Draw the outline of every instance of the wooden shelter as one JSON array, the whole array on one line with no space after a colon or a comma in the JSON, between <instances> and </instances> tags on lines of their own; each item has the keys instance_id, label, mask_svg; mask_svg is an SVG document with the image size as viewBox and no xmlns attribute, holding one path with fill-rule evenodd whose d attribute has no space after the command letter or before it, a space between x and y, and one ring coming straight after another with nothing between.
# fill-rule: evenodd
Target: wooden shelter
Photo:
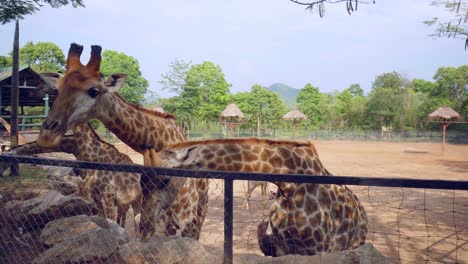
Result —
<instances>
[{"instance_id":1,"label":"wooden shelter","mask_svg":"<svg viewBox=\"0 0 468 264\"><path fill-rule=\"evenodd\" d=\"M233 103L232 103L227 106L225 110L221 112L220 119L221 119L220 123L227 125L230 129L230 136L232 137L234 134L234 128L244 123L244 115L237 105Z\"/></svg>"},{"instance_id":2,"label":"wooden shelter","mask_svg":"<svg viewBox=\"0 0 468 264\"><path fill-rule=\"evenodd\" d=\"M308 117L298 110L294 109L286 114L282 117L283 119L288 120L293 122L293 140L297 139L296 138L296 131L298 122L300 122L300 120L307 119L307 118Z\"/></svg>"},{"instance_id":3,"label":"wooden shelter","mask_svg":"<svg viewBox=\"0 0 468 264\"><path fill-rule=\"evenodd\" d=\"M48 97L48 106L51 106L58 94L56 89L45 84L40 77L38 73L34 71L31 67L23 65L19 69L19 78L20 82L19 89L19 106L45 106L45 97ZM0 106L5 107L11 105L11 81L12 67L0 68Z\"/></svg>"},{"instance_id":4,"label":"wooden shelter","mask_svg":"<svg viewBox=\"0 0 468 264\"><path fill-rule=\"evenodd\" d=\"M26 65L22 65L19 69L19 106L21 109L19 119L23 121L21 125L24 131L26 125L24 120L28 118L42 118L47 115L50 107L58 95L58 92L55 87L51 87L45 84L40 77L39 74L30 67ZM9 122L11 122L10 112L5 108L11 106L11 91L12 67L5 67L0 69L0 99L1 117L5 118ZM23 106L45 106L44 116L29 117L24 116Z\"/></svg>"},{"instance_id":5,"label":"wooden shelter","mask_svg":"<svg viewBox=\"0 0 468 264\"><path fill-rule=\"evenodd\" d=\"M445 150L446 138L446 130L449 125L453 123L466 123L459 120L461 116L461 115L449 107L441 107L430 114L429 113L429 117L432 121L430 122L435 122L442 123L443 133L442 148L443 152Z\"/></svg>"}]
</instances>

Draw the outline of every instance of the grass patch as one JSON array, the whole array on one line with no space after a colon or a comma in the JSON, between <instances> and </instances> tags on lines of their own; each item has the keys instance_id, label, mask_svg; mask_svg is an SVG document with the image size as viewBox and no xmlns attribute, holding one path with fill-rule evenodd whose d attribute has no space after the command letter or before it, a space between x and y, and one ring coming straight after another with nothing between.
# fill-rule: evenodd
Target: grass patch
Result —
<instances>
[{"instance_id":1,"label":"grass patch","mask_svg":"<svg viewBox=\"0 0 468 264\"><path fill-rule=\"evenodd\" d=\"M47 187L47 172L38 166L24 165L19 164L19 176L15 177L9 176L9 169L4 172L4 176L0 177L0 187L11 188L21 187L22 188L43 188Z\"/></svg>"}]
</instances>

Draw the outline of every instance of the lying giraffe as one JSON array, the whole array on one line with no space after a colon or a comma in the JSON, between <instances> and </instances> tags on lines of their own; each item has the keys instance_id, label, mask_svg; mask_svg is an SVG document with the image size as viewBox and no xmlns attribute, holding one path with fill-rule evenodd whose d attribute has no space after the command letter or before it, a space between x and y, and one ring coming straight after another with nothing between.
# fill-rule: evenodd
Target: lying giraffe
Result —
<instances>
[{"instance_id":1,"label":"lying giraffe","mask_svg":"<svg viewBox=\"0 0 468 264\"><path fill-rule=\"evenodd\" d=\"M91 56L87 65L81 65L80 57L84 47L76 44L71 44L67 59L66 75L62 76L55 73L42 74L41 78L50 85L57 87L59 93L44 123L37 141L42 146L56 146L66 131L93 118L100 120L104 125L126 144L136 151L142 153L142 146L153 144L155 151L160 151L173 144L185 141L185 137L177 125L172 115L149 110L129 103L115 92L125 83L126 74L112 74L105 81L100 72L101 52L101 46L92 46ZM208 179L188 179L177 195L173 195L173 200L167 214L172 217L173 229L179 229L182 235L198 239L207 212L208 194ZM142 212L141 221L149 221L153 214L152 210ZM143 176L142 183L147 182ZM145 233L153 233L152 229ZM143 199L144 203L150 199Z\"/></svg>"},{"instance_id":2,"label":"lying giraffe","mask_svg":"<svg viewBox=\"0 0 468 264\"><path fill-rule=\"evenodd\" d=\"M270 212L269 228L261 227L265 229L271 229L271 235L261 230L258 231L267 235L268 251L261 242L260 246L266 255L280 256L290 254L312 255L324 252L335 252L355 248L365 243L367 231L367 215L356 195L344 185L273 182L279 188ZM156 153L152 149L146 158L145 165L149 163L153 166L184 169L273 173L288 174L331 175L323 166L312 143L308 142L278 141L255 139L227 139L186 142L174 145L164 151ZM164 191L174 179L167 177L161 184L161 178L157 179L158 190L161 199L165 199ZM154 207L162 201L152 201ZM154 220L162 219L160 215L155 215Z\"/></svg>"},{"instance_id":3,"label":"lying giraffe","mask_svg":"<svg viewBox=\"0 0 468 264\"><path fill-rule=\"evenodd\" d=\"M97 170L83 169L79 173L83 180L79 187L79 195L87 199L93 200L98 208L98 213L107 218L117 221L121 226L125 226L126 213L131 205L136 215L140 210L140 198L141 194L140 175L136 173L117 172ZM68 135L61 138L60 143L56 146L48 148L42 147L36 142L32 142L19 146L13 148L7 151L7 155L32 155L41 153L62 152L73 154L77 160L123 164L133 164L132 160L125 154L121 153L112 145L102 140L88 124L76 126L73 130L73 135ZM117 216L115 213L115 207L117 207Z\"/></svg>"}]
</instances>

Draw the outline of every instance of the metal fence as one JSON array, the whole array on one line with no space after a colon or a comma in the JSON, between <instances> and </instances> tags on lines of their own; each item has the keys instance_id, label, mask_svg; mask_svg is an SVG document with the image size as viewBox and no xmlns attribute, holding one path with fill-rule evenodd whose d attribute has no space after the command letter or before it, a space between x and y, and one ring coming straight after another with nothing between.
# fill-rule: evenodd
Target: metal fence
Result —
<instances>
[{"instance_id":1,"label":"metal fence","mask_svg":"<svg viewBox=\"0 0 468 264\"><path fill-rule=\"evenodd\" d=\"M69 167L81 170L86 169L146 174L169 175L176 177L201 178L207 178L213 181L222 181L222 207L224 211L222 220L224 228L223 245L223 263L232 263L234 242L242 243L245 238L234 240L235 223L234 205L237 198L234 194L234 182L244 180L310 183L315 184L340 184L355 186L355 191L361 200L368 199L366 209L370 215L368 240L379 244L378 236L392 237L391 242L393 248L392 258L398 262L424 262L435 261L447 263L468 263L468 192L468 181L431 180L359 177L296 175L265 174L253 173L206 171L195 171L176 169L153 168L136 165L101 163L18 156L8 156L0 155L0 164L20 163L21 164ZM0 261L3 257L6 263L20 263L26 261L20 253L16 253L12 245L20 243L36 253L41 253L45 248L30 244L4 232L0 232L0 243L2 247L0 254ZM415 249L418 255L414 258L408 257L405 252L412 239L420 239L425 246ZM392 222L388 219L384 219L385 229L379 230L379 214L395 210L396 221ZM407 230L417 229L417 219L424 221L421 226L422 231L415 234L405 234ZM433 215L437 218L446 218L453 222L449 225L445 222L431 223ZM432 208L432 198L438 198L441 202L440 207ZM246 219L241 219L236 226L245 224ZM389 194L378 199L374 197L383 193ZM22 233L26 231L12 230L13 233ZM416 218L410 215L414 213L421 214ZM410 209L406 208L406 203L412 204ZM69 212L70 216L81 212ZM7 224L3 223L1 228L7 228ZM396 225L392 232L390 225ZM412 197L417 192L420 196ZM442 247L441 243L450 244ZM114 262L110 257L107 262ZM259 220L250 220L256 223ZM404 219L411 222L407 224Z\"/></svg>"},{"instance_id":2,"label":"metal fence","mask_svg":"<svg viewBox=\"0 0 468 264\"><path fill-rule=\"evenodd\" d=\"M360 129L340 130L318 130L301 127L297 129L296 139L305 140L327 140L350 141L390 142L442 142L442 131L436 131L426 130L418 131L406 131L402 132L398 131L383 132L378 130L364 130ZM268 129L261 131L259 136L255 130L239 130L234 133L233 137L264 137L274 139L293 139L293 134L292 129L281 128L276 130ZM217 132L211 131L196 130L187 134L187 137L194 139L231 137L229 134L223 134L222 131ZM452 130L447 133L446 142L454 144L468 144L468 132Z\"/></svg>"}]
</instances>

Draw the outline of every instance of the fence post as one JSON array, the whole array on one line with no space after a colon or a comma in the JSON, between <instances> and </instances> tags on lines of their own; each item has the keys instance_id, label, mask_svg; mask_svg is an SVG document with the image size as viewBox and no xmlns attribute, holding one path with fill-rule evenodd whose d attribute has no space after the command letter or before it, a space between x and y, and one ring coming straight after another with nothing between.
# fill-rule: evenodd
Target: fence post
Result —
<instances>
[{"instance_id":1,"label":"fence post","mask_svg":"<svg viewBox=\"0 0 468 264\"><path fill-rule=\"evenodd\" d=\"M233 180L227 177L224 181L224 260L223 264L233 264Z\"/></svg>"}]
</instances>

